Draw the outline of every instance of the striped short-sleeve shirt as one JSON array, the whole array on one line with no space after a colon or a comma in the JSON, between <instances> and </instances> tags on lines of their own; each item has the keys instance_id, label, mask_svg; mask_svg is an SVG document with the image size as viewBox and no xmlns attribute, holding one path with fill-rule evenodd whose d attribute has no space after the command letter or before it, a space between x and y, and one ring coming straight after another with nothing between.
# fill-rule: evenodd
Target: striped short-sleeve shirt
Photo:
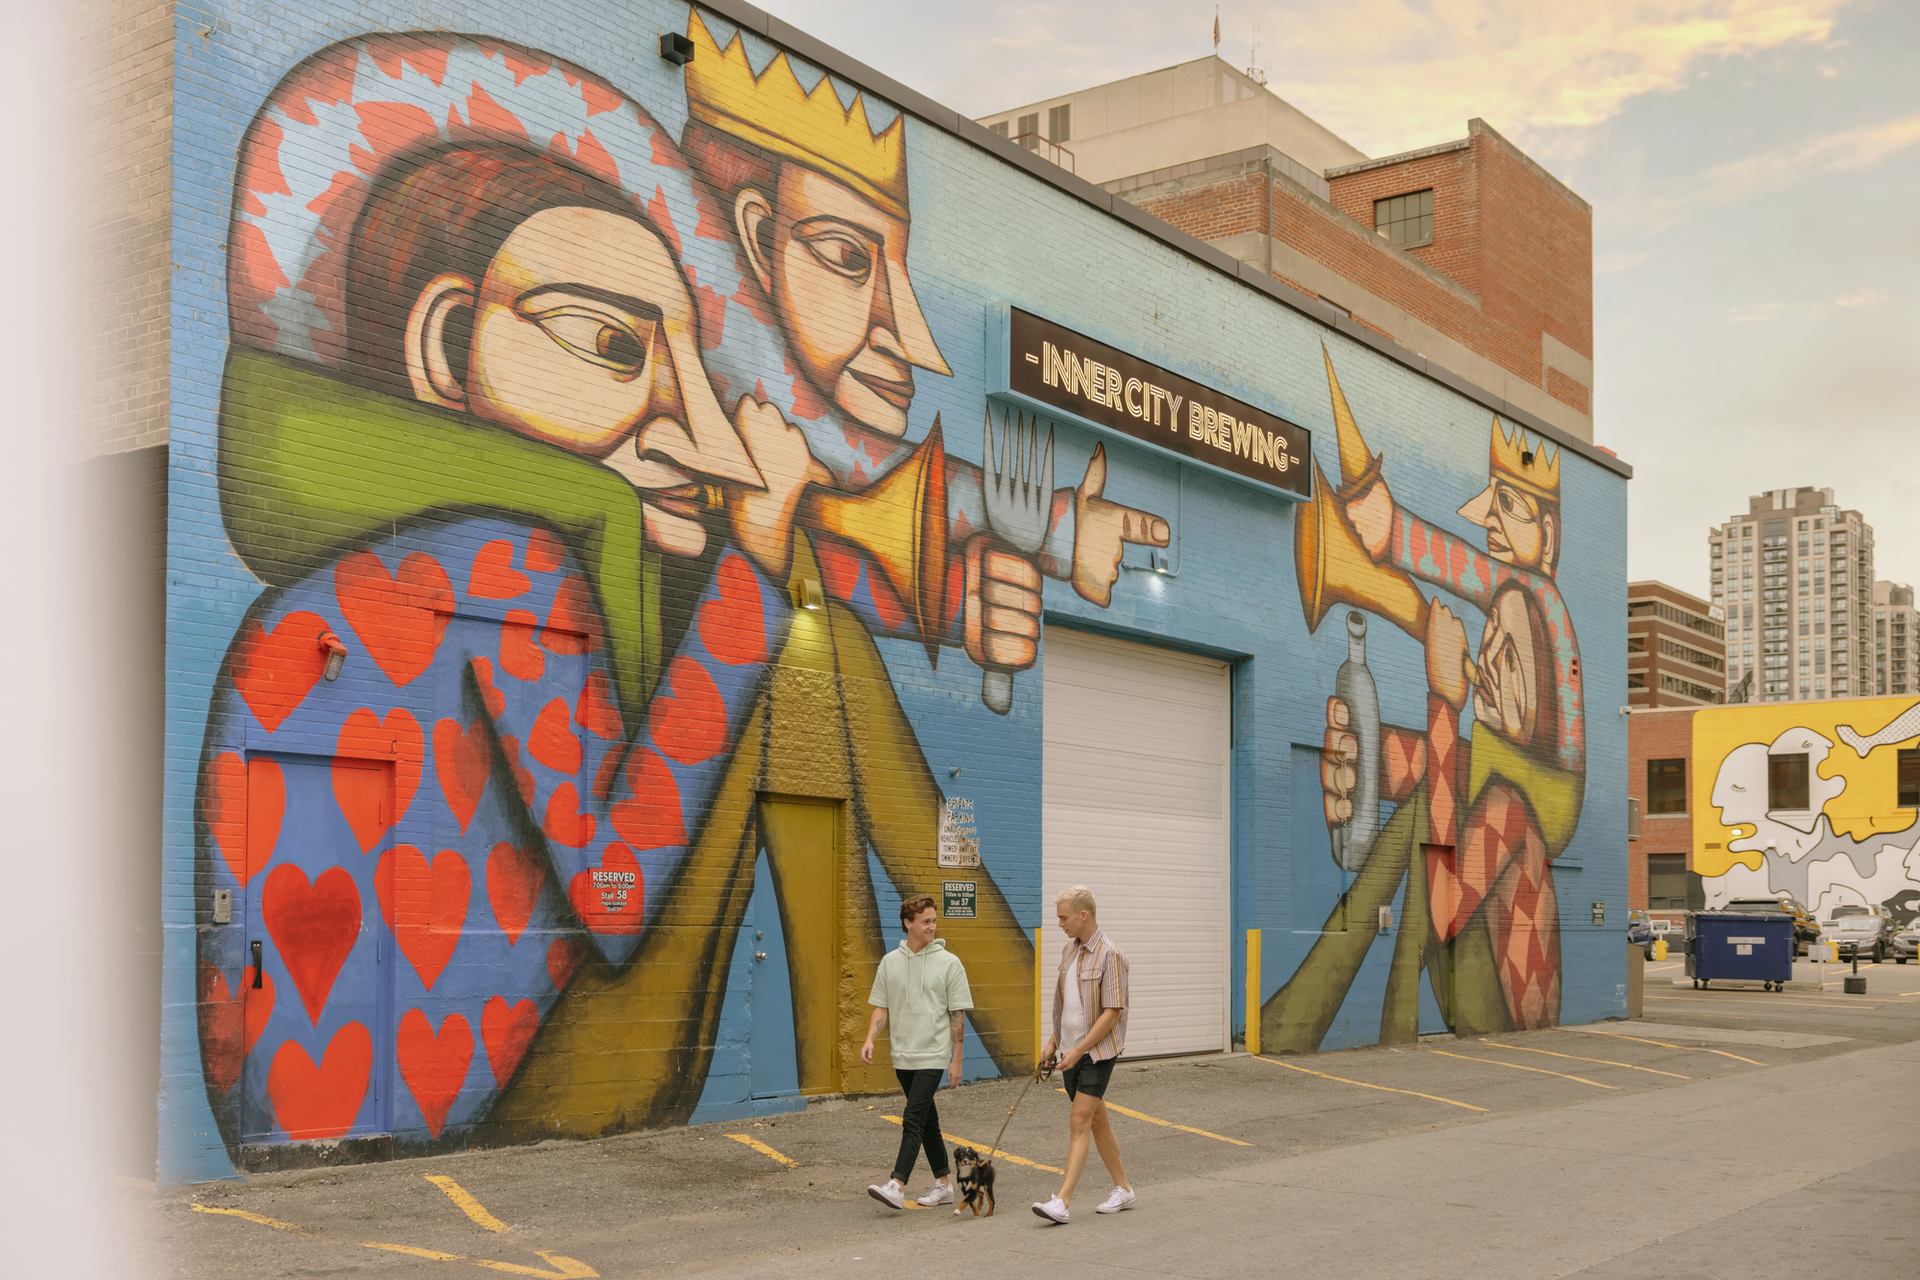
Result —
<instances>
[{"instance_id":1,"label":"striped short-sleeve shirt","mask_svg":"<svg viewBox=\"0 0 1920 1280\"><path fill-rule=\"evenodd\" d=\"M1084 944L1069 939L1061 955L1057 973L1052 1022L1054 1038L1059 1042L1066 981L1078 981L1080 997L1090 1024L1097 1021L1103 1011L1117 1009L1119 1014L1108 1033L1088 1050L1087 1061L1096 1062L1118 1057L1123 1051L1126 1031L1128 999L1128 963L1123 952L1098 928Z\"/></svg>"}]
</instances>

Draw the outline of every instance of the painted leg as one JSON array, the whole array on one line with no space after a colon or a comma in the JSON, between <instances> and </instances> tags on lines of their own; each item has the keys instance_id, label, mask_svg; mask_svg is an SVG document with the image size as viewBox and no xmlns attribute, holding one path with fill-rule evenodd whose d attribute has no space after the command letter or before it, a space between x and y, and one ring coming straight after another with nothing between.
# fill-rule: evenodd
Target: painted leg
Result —
<instances>
[{"instance_id":1,"label":"painted leg","mask_svg":"<svg viewBox=\"0 0 1920 1280\"><path fill-rule=\"evenodd\" d=\"M827 610L845 705L860 825L898 893L938 892L944 874L936 861L938 822L943 799L873 640L850 611L831 604ZM1034 952L1031 936L1015 916L988 869L979 869L976 919L942 919L941 933L955 953L964 956L977 1008L968 1016L1002 1073L1026 1074L1035 1058L1032 995Z\"/></svg>"}]
</instances>

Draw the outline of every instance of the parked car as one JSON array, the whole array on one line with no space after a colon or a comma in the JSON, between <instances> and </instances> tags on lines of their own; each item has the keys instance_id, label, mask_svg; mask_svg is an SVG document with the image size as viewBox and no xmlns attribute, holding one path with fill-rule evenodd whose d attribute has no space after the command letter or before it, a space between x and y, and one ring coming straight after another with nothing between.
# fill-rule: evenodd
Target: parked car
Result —
<instances>
[{"instance_id":1,"label":"parked car","mask_svg":"<svg viewBox=\"0 0 1920 1280\"><path fill-rule=\"evenodd\" d=\"M1794 945L1797 956L1806 954L1810 945L1822 936L1820 925L1804 905L1790 895L1783 894L1772 898L1735 899L1728 902L1722 910L1741 913L1764 913L1783 912L1794 918Z\"/></svg>"},{"instance_id":2,"label":"parked car","mask_svg":"<svg viewBox=\"0 0 1920 1280\"><path fill-rule=\"evenodd\" d=\"M1629 945L1642 947L1648 958L1651 958L1651 947L1653 936L1650 917L1647 912L1639 910L1630 910L1627 930L1627 940Z\"/></svg>"},{"instance_id":3,"label":"parked car","mask_svg":"<svg viewBox=\"0 0 1920 1280\"><path fill-rule=\"evenodd\" d=\"M1871 956L1873 963L1880 963L1894 952L1896 930L1889 917L1868 910L1828 920L1821 937L1833 943L1840 959Z\"/></svg>"},{"instance_id":4,"label":"parked car","mask_svg":"<svg viewBox=\"0 0 1920 1280\"><path fill-rule=\"evenodd\" d=\"M1905 964L1910 959L1920 959L1920 917L1903 926L1896 927L1888 953L1900 964Z\"/></svg>"}]
</instances>

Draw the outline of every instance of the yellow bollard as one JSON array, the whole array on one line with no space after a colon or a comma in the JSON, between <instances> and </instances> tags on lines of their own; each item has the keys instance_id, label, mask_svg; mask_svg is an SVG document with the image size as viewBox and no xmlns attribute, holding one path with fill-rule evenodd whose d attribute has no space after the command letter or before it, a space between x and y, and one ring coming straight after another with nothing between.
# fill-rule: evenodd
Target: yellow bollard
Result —
<instances>
[{"instance_id":1,"label":"yellow bollard","mask_svg":"<svg viewBox=\"0 0 1920 1280\"><path fill-rule=\"evenodd\" d=\"M1262 988L1261 933L1260 929L1248 929L1246 939L1245 1012L1245 1051L1256 1056L1261 1052L1261 994Z\"/></svg>"},{"instance_id":2,"label":"yellow bollard","mask_svg":"<svg viewBox=\"0 0 1920 1280\"><path fill-rule=\"evenodd\" d=\"M1667 959L1668 951L1668 943L1664 937L1656 937L1652 944L1652 958L1656 961L1663 961Z\"/></svg>"}]
</instances>

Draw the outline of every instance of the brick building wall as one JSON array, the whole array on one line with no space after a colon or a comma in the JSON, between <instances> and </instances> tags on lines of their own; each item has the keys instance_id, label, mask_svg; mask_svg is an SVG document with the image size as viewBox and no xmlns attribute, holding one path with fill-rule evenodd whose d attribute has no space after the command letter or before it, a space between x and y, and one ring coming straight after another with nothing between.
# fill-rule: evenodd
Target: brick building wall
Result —
<instances>
[{"instance_id":1,"label":"brick building wall","mask_svg":"<svg viewBox=\"0 0 1920 1280\"><path fill-rule=\"evenodd\" d=\"M1627 719L1627 752L1626 783L1627 795L1640 806L1642 817L1640 838L1627 842L1628 902L1634 909L1648 908L1648 856L1681 854L1690 868L1693 845L1692 815L1688 813L1656 815L1647 812L1648 760L1679 759L1687 762L1686 807L1691 807L1692 786L1691 771L1693 709L1689 708L1636 709ZM1662 913L1678 919L1677 912L1669 907Z\"/></svg>"},{"instance_id":2,"label":"brick building wall","mask_svg":"<svg viewBox=\"0 0 1920 1280\"><path fill-rule=\"evenodd\" d=\"M1486 124L1473 119L1466 140L1329 172L1325 199L1278 171L1247 164L1143 186L1123 183L1125 197L1153 215L1352 313L1355 319L1582 440L1593 439L1591 208ZM1387 245L1374 231L1374 201L1430 188L1434 191L1433 243L1403 248Z\"/></svg>"},{"instance_id":3,"label":"brick building wall","mask_svg":"<svg viewBox=\"0 0 1920 1280\"><path fill-rule=\"evenodd\" d=\"M1506 427L1494 402L1244 280L1214 254L1039 168L1043 163L737 3L702 13L662 0L627 7L611 40L603 6L576 0L524 12L373 0L296 14L215 0L184 13L174 137L175 260L166 669L161 1167L165 1176L765 1114L821 1091L884 1091L888 1073L853 1058L871 967L896 938L897 901L956 874L934 862L945 799L972 800L980 845L978 915L945 923L973 976L969 1074L1021 1073L1034 1057L1032 930L1047 924L1042 723L1046 628L1083 626L1232 665L1228 1034L1244 1035L1242 986L1253 986L1265 1045L1280 1052L1619 1015L1618 928L1590 925L1588 901L1625 905L1623 777L1625 468L1577 443L1546 447L1566 529L1557 561L1525 576L1517 606L1569 628L1546 657L1553 733L1461 721L1428 691L1426 652L1381 581L1457 598L1470 651L1496 603L1485 532L1455 514L1489 483ZM1458 551L1349 582L1324 578L1311 541L1345 528L1333 481L1301 503L1060 407L1049 411L1055 486L1037 543L986 511L982 428L1012 411L989 321L1010 305L1032 311L1309 430L1312 465L1334 476L1377 454L1409 521ZM1351 610L1374 616L1365 657L1396 750L1380 749L1384 801L1365 876L1331 856L1319 759ZM1421 1001L1423 949L1370 935L1382 905L1417 938L1426 927L1410 875L1434 875L1461 914L1434 927L1483 962L1472 1016ZM1532 822L1557 866L1496 913L1472 853ZM1461 793L1474 749L1525 754L1535 793ZM1019 616L988 623L980 580L994 573L1038 584L1039 652ZM1459 873L1422 856L1431 788L1454 790ZM808 245L779 230L851 206L868 232ZM805 855L789 837L809 802L829 806L832 833ZM890 328L913 374L861 355L869 324ZM856 298L852 335L795 297ZM733 215L795 200L763 241ZM686 70L656 56L665 31L696 39ZM1261 970L1244 974L1240 937L1266 931ZM808 98L820 65L861 78ZM803 274L809 288L768 293L761 271ZM995 708L981 676L1005 671L1013 692ZM1116 689L1148 718L1155 690Z\"/></svg>"}]
</instances>

